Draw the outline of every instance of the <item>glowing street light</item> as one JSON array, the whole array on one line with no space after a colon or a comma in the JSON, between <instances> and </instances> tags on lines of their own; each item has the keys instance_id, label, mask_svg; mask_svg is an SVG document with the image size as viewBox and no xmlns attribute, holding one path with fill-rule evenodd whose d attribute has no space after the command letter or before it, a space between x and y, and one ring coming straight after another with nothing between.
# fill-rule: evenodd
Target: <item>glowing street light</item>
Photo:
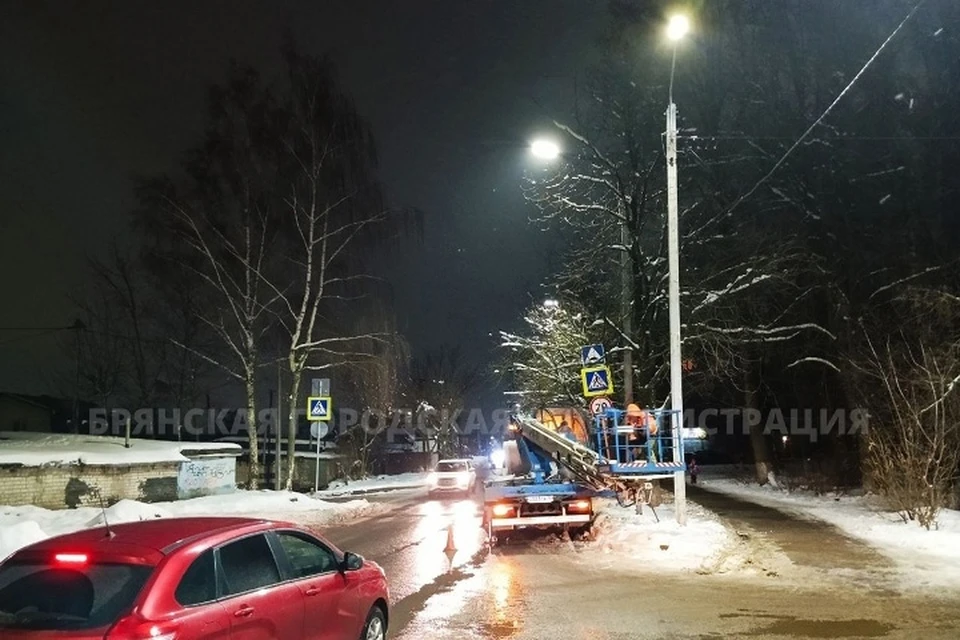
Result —
<instances>
[{"instance_id":1,"label":"glowing street light","mask_svg":"<svg viewBox=\"0 0 960 640\"><path fill-rule=\"evenodd\" d=\"M548 140L539 139L534 141L531 145L530 148L531 153L536 157L545 160L553 160L560 156L560 147L555 143Z\"/></svg>"},{"instance_id":2,"label":"glowing street light","mask_svg":"<svg viewBox=\"0 0 960 640\"><path fill-rule=\"evenodd\" d=\"M673 41L677 41L681 39L689 32L690 28L689 20L683 15L675 15L670 18L667 27L667 37Z\"/></svg>"}]
</instances>

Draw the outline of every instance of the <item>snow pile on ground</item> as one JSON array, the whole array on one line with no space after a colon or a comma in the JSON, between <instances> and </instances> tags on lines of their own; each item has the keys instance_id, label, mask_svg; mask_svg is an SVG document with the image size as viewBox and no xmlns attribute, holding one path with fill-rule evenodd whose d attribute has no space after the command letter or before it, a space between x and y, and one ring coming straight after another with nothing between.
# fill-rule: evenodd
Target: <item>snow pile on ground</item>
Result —
<instances>
[{"instance_id":1,"label":"snow pile on ground","mask_svg":"<svg viewBox=\"0 0 960 640\"><path fill-rule=\"evenodd\" d=\"M48 537L37 522L32 520L31 520L0 525L0 559L3 559L11 553L22 547L38 542Z\"/></svg>"},{"instance_id":2,"label":"snow pile on ground","mask_svg":"<svg viewBox=\"0 0 960 640\"><path fill-rule=\"evenodd\" d=\"M735 544L735 536L715 515L688 501L686 526L677 524L675 511L672 504L664 504L656 508L657 519L649 507L643 507L643 514L637 514L634 507L622 508L613 499L597 500L598 517L593 529L599 549L610 558L611 564L619 566L626 562L636 563L645 568L660 571L708 571L718 564Z\"/></svg>"},{"instance_id":3,"label":"snow pile on ground","mask_svg":"<svg viewBox=\"0 0 960 640\"><path fill-rule=\"evenodd\" d=\"M106 509L107 521L112 524L150 519L189 516L239 516L260 517L297 522L307 520L314 525L367 513L372 508L367 500L354 500L343 503L332 503L294 492L254 491L239 491L233 494L204 497L172 502L148 504L132 500L121 500ZM0 506L0 560L20 548L46 538L104 524L103 511L95 506L64 510L49 510L33 506Z\"/></svg>"},{"instance_id":4,"label":"snow pile on ground","mask_svg":"<svg viewBox=\"0 0 960 640\"><path fill-rule=\"evenodd\" d=\"M381 475L374 478L346 482L339 480L332 482L327 489L320 491L315 494L320 497L332 497L356 494L367 494L394 490L424 488L428 483L429 473L404 473L395 475Z\"/></svg>"},{"instance_id":5,"label":"snow pile on ground","mask_svg":"<svg viewBox=\"0 0 960 640\"><path fill-rule=\"evenodd\" d=\"M960 512L946 509L939 513L937 530L927 531L914 522L904 523L896 513L880 511L872 506L866 496L819 496L805 492L788 492L774 487L749 484L728 478L708 477L701 480L705 489L735 496L784 511L818 519L833 525L849 536L867 543L891 558L900 568L903 575L903 586L928 586L960 587Z\"/></svg>"},{"instance_id":6,"label":"snow pile on ground","mask_svg":"<svg viewBox=\"0 0 960 640\"><path fill-rule=\"evenodd\" d=\"M187 457L183 455L183 451L194 451L206 453L223 452L239 456L242 450L238 444L219 442L184 442L130 438L130 447L125 447L125 440L119 437L66 434L51 434L24 432L0 432L0 464L18 464L26 466L40 466L48 464L63 464L78 463L94 465L121 465L187 461Z\"/></svg>"}]
</instances>

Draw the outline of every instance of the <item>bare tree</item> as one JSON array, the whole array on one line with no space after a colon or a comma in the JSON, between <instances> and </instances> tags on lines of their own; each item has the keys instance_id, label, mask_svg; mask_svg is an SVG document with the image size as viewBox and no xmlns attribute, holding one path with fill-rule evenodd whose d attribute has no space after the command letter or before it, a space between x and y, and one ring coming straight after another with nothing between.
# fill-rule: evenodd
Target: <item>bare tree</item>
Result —
<instances>
[{"instance_id":1,"label":"bare tree","mask_svg":"<svg viewBox=\"0 0 960 640\"><path fill-rule=\"evenodd\" d=\"M375 356L376 350L370 348L381 340L388 346L393 334L358 329L359 323L336 322L330 319L370 312L363 305L373 283L372 259L389 235L395 233L405 212L386 210L376 172L376 155L371 133L350 100L339 89L330 60L302 56L289 46L286 55L290 85L278 122L279 168L276 187L282 231L282 261L270 271L256 270L276 298L275 314L289 339L286 361L291 381L288 424L288 455L293 459L304 372L330 370ZM292 488L294 468L291 464L286 480L287 489Z\"/></svg>"},{"instance_id":2,"label":"bare tree","mask_svg":"<svg viewBox=\"0 0 960 640\"><path fill-rule=\"evenodd\" d=\"M441 455L452 455L459 452L461 441L458 421L471 393L475 392L483 380L482 370L476 365L467 361L458 347L443 346L412 360L410 381L406 396L415 403L414 417L417 427L422 433L432 451Z\"/></svg>"},{"instance_id":3,"label":"bare tree","mask_svg":"<svg viewBox=\"0 0 960 640\"><path fill-rule=\"evenodd\" d=\"M342 367L343 379L352 390L351 396L356 400L357 420L356 424L342 424L338 439L339 443L352 459L351 469L353 477L364 477L370 472L372 461L388 434L404 437L408 434L402 429L392 429L406 423L407 415L399 405L402 381L408 370L410 357L408 344L394 329L392 320L385 313L381 318L381 324L374 330L391 338L374 340L358 345L359 350L370 355Z\"/></svg>"},{"instance_id":4,"label":"bare tree","mask_svg":"<svg viewBox=\"0 0 960 640\"><path fill-rule=\"evenodd\" d=\"M76 372L65 376L61 386L65 389L72 388L78 381L65 379L79 377L79 388L76 392L80 397L94 401L102 408L111 409L124 400L124 385L127 360L127 344L121 333L122 321L113 310L112 297L101 290L75 303L85 329L71 332L70 339L63 342L63 349L75 362Z\"/></svg>"},{"instance_id":5,"label":"bare tree","mask_svg":"<svg viewBox=\"0 0 960 640\"><path fill-rule=\"evenodd\" d=\"M947 505L960 467L960 332L956 329L960 311L960 299L948 291L911 287L891 298L880 308L904 321L900 330L887 336L883 323L873 322L863 326L863 357L854 363L860 374L858 387L865 404L871 408L869 428L863 433L866 444L865 469L870 486L906 521L916 521L927 529L934 527L939 510ZM872 337L879 326L881 338Z\"/></svg>"},{"instance_id":6,"label":"bare tree","mask_svg":"<svg viewBox=\"0 0 960 640\"><path fill-rule=\"evenodd\" d=\"M178 399L183 394L185 381L177 378L189 376L191 358L180 358L183 351L173 345L167 337L173 318L179 314L185 317L190 311L176 304L170 304L155 287L136 254L122 249L116 240L107 245L109 253L102 259L88 259L88 266L91 276L91 285L88 291L74 300L85 327L79 334L81 363L81 395L98 401L104 407L114 405L132 408L153 407L170 395L169 380L177 381ZM64 349L73 354L78 350L72 338ZM182 342L190 344L195 342L190 335L185 335ZM181 282L179 289L188 292L192 287Z\"/></svg>"},{"instance_id":7,"label":"bare tree","mask_svg":"<svg viewBox=\"0 0 960 640\"><path fill-rule=\"evenodd\" d=\"M202 281L207 289L206 305L197 310L197 316L220 343L216 353L201 351L172 337L171 341L244 385L249 446L250 487L257 488L260 477L257 430L257 371L261 358L261 339L269 325L268 307L275 301L275 294L262 282L276 232L271 200L266 196L272 184L276 162L269 144L274 107L270 94L261 88L257 74L249 69L237 69L228 85L213 90L210 122L203 144L195 149L187 162L185 175L177 180L163 177L143 182L139 191L141 202L139 219L147 232L147 251L170 272L179 270L181 277Z\"/></svg>"}]
</instances>

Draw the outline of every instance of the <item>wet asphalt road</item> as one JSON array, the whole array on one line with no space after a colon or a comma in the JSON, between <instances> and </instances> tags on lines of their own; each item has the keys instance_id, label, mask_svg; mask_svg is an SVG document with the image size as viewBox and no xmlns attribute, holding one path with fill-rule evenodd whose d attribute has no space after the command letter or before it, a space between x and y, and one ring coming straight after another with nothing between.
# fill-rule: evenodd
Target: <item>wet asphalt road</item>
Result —
<instances>
[{"instance_id":1,"label":"wet asphalt road","mask_svg":"<svg viewBox=\"0 0 960 640\"><path fill-rule=\"evenodd\" d=\"M379 563L385 569L390 581L392 613L390 626L394 633L411 621L415 614L425 606L428 600L466 577L465 572L475 571L482 560L479 556L485 538L480 523L480 500L475 497L454 496L443 499L428 500L425 490L403 490L363 497L379 506L375 514L347 523L317 528L329 539L343 549L356 552ZM451 532L455 551L446 552Z\"/></svg>"},{"instance_id":2,"label":"wet asphalt road","mask_svg":"<svg viewBox=\"0 0 960 640\"><path fill-rule=\"evenodd\" d=\"M553 537L516 542L488 553L483 544L478 502L471 500L428 500L423 491L403 491L367 498L380 504L381 513L360 520L322 528L322 532L344 548L360 553L382 564L390 577L393 603L391 637L399 640L540 639L574 640L768 638L929 638L960 639L960 594L901 594L886 559L825 525L796 518L781 512L693 488L688 497L727 518L740 535L739 563L715 574L661 574L601 553L595 543L563 541ZM451 524L456 552L444 553Z\"/></svg>"}]
</instances>

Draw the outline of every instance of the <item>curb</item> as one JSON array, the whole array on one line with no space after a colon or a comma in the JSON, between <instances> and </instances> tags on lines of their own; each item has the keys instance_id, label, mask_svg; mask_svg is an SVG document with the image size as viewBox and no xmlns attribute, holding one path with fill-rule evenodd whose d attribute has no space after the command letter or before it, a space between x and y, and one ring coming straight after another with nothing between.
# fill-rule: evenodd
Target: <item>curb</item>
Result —
<instances>
[{"instance_id":1,"label":"curb","mask_svg":"<svg viewBox=\"0 0 960 640\"><path fill-rule=\"evenodd\" d=\"M404 490L411 490L425 488L426 484L402 486L393 486L365 489L361 489L333 494L325 494L323 491L312 494L319 499L328 498L337 498L389 492Z\"/></svg>"}]
</instances>

